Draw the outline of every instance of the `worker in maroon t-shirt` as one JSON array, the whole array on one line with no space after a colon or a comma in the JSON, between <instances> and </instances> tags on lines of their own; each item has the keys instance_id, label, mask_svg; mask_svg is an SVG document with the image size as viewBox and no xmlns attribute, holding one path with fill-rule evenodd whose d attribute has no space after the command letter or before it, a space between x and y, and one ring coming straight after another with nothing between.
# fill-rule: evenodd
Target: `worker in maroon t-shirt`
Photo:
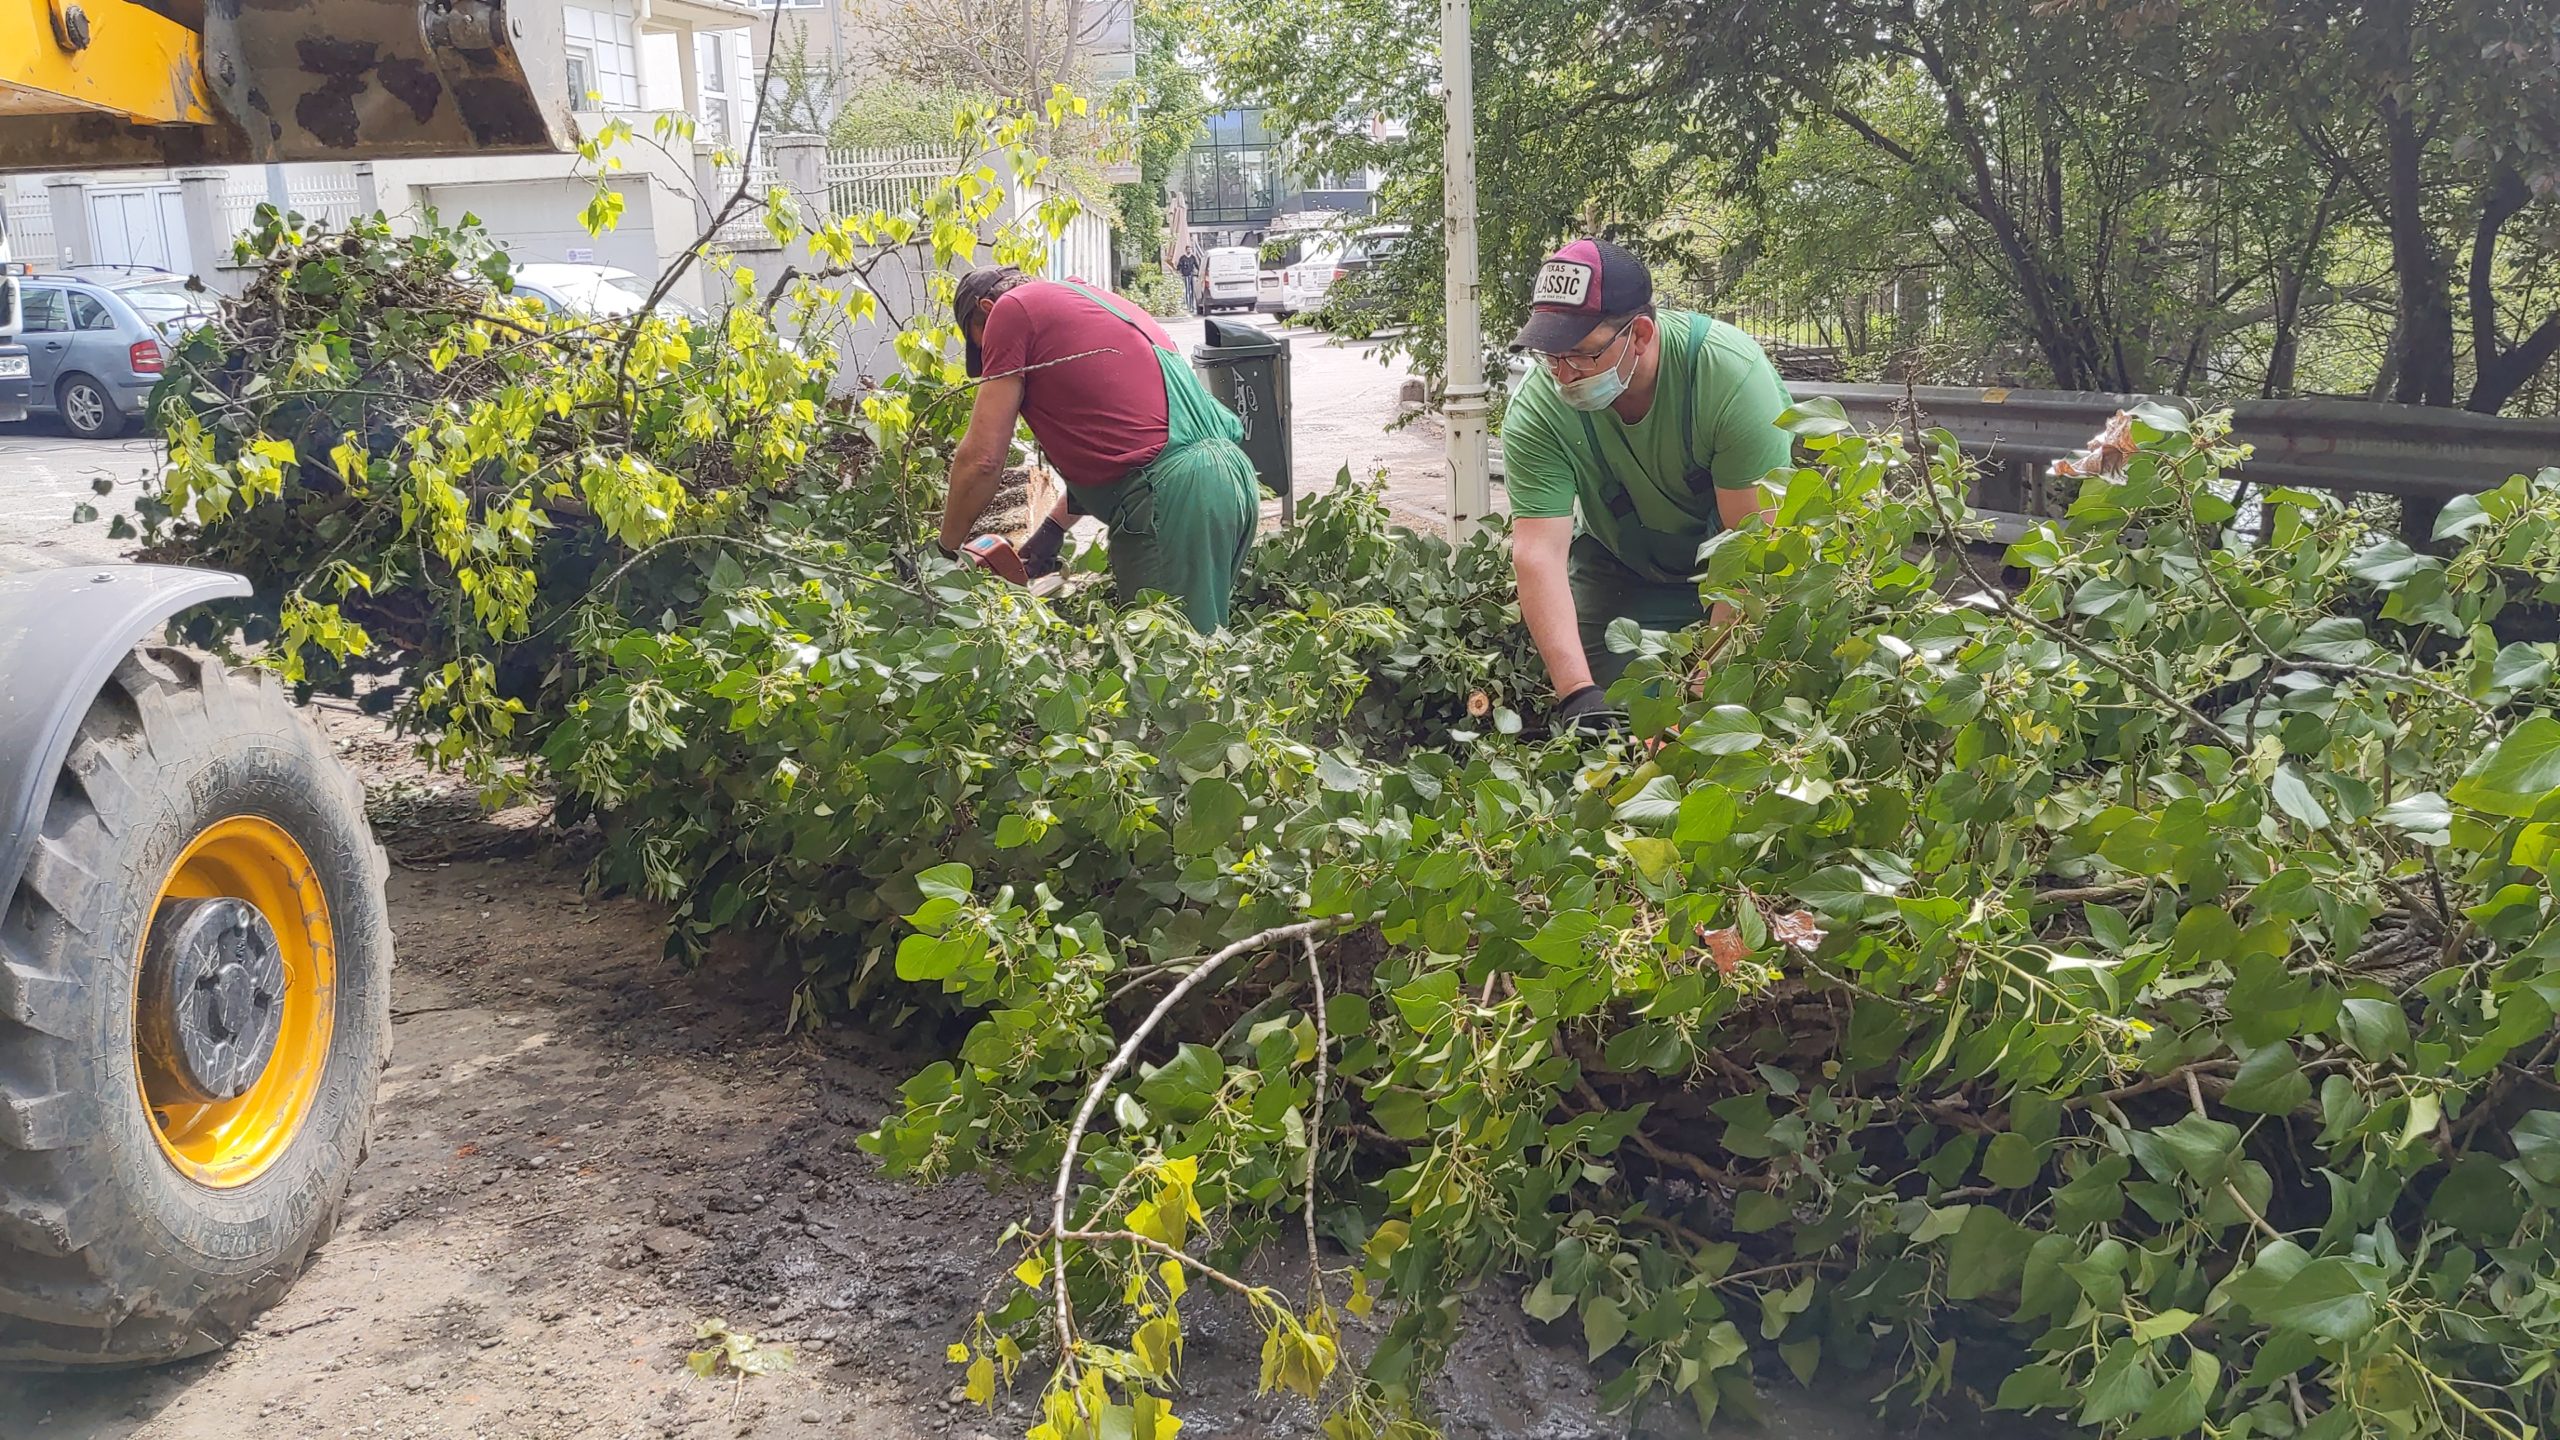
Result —
<instances>
[{"instance_id":1,"label":"worker in maroon t-shirt","mask_svg":"<svg viewBox=\"0 0 2560 1440\"><path fill-rule=\"evenodd\" d=\"M996 488L1018 420L1025 422L1066 485L1066 494L1019 550L1034 575L1053 570L1072 515L1099 515L1109 528L1112 574L1124 602L1149 589L1171 595L1203 633L1223 624L1259 519L1260 491L1252 465L1240 447L1242 423L1204 390L1163 330L1123 299L1080 284L1033 280L1012 267L986 267L962 277L954 294L970 376L981 379L968 428L954 457L939 543L950 553L967 543Z\"/></svg>"}]
</instances>

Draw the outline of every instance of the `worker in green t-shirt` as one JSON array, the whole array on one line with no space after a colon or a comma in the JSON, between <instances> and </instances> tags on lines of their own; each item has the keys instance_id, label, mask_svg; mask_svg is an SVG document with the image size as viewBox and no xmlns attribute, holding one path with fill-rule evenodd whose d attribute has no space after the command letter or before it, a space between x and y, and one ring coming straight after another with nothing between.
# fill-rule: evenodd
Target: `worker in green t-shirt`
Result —
<instances>
[{"instance_id":1,"label":"worker in green t-shirt","mask_svg":"<svg viewBox=\"0 0 2560 1440\"><path fill-rule=\"evenodd\" d=\"M1604 694L1632 658L1609 651L1603 639L1610 622L1624 616L1651 630L1676 630L1708 617L1695 580L1698 550L1709 538L1764 511L1760 478L1790 461L1791 436L1774 423L1793 402L1771 362L1751 337L1700 313L1655 310L1650 272L1634 255L1607 240L1580 239L1555 252L1540 269L1529 319L1511 347L1541 360L1510 401L1501 431L1520 607L1558 697L1556 723L1582 729L1608 724L1614 713Z\"/></svg>"}]
</instances>

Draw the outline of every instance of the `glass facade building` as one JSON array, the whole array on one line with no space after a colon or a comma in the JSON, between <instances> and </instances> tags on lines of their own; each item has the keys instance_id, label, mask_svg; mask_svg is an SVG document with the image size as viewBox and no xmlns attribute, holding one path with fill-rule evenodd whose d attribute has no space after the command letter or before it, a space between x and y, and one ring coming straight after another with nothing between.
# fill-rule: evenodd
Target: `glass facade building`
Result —
<instances>
[{"instance_id":1,"label":"glass facade building","mask_svg":"<svg viewBox=\"0 0 2560 1440\"><path fill-rule=\"evenodd\" d=\"M1288 174L1277 143L1265 127L1261 108L1229 110L1212 117L1174 176L1174 185L1187 196L1190 237L1194 244L1258 243L1277 216L1312 211L1367 213L1373 206L1375 195L1362 176L1301 178Z\"/></svg>"}]
</instances>

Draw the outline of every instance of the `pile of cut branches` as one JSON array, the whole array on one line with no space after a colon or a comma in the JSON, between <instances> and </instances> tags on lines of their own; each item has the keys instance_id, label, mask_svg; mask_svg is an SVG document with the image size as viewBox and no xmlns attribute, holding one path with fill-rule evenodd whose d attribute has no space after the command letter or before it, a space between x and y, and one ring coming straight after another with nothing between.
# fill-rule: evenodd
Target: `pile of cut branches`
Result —
<instances>
[{"instance_id":1,"label":"pile of cut branches","mask_svg":"<svg viewBox=\"0 0 2560 1440\"><path fill-rule=\"evenodd\" d=\"M1730 636L1628 634L1630 743L1543 739L1520 716L1535 687L1494 534L1457 549L1390 531L1374 491L1345 484L1265 552L1236 625L1203 638L1161 606L1116 610L1087 590L1051 604L918 551L954 388L932 331L909 338L920 378L861 402L870 468L814 498L807 432L772 422L782 351L649 327L417 416L383 456L239 391L172 412L174 543L285 586L281 659L366 648L349 601L397 577L435 597L441 660L417 718L450 756L533 767L605 830L599 878L665 899L684 954L724 929L760 933L801 976L797 1019L931 1010L959 1037L867 1143L902 1173L1011 1168L1042 1181L1014 1275L961 1346L978 1397L1040 1365L1043 1440L1170 1434L1186 1315L1241 1303L1264 1329L1264 1381L1324 1399L1334 1440L1419 1435L1465 1289L1510 1275L1531 1315L1578 1331L1616 1403L1671 1396L1705 1414L1755 1403L1755 1351L1807 1384L1882 1369L1917 1403L1958 1391L2129 1435L2538 1434L2554 1416L2560 1331L2560 1031L2560 742L2550 645L2500 641L2501 612L2560 580L2560 470L2449 507L2429 554L2317 495L2270 488L2241 516L2218 424L2146 410L2067 516L2011 546L2012 591L1923 542L1963 528L1964 464L1948 436L1864 437L1816 405L1789 417L1813 463L1776 477L1777 518L1712 543L1701 582L1741 616ZM534 559L570 499L625 558L553 605ZM502 314L424 329L431 376L498 354ZM1309 1292L1287 1297L1236 1279L1246 1250L1276 1241L1310 1248ZM696 490L673 467L672 444L761 457L738 479ZM538 636L559 646L544 683L510 692L492 678ZM333 384L386 377L371 329L327 362ZM368 497L338 530L296 530L334 483ZM641 557L668 561L643 606L615 585ZM1381 1316L1376 1342L1347 1340L1344 1314Z\"/></svg>"}]
</instances>

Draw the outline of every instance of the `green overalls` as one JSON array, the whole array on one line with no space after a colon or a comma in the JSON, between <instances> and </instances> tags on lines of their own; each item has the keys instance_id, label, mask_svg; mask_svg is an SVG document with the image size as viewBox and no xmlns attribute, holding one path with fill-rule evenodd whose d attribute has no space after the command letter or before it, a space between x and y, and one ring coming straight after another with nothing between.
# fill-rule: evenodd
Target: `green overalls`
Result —
<instances>
[{"instance_id":1,"label":"green overalls","mask_svg":"<svg viewBox=\"0 0 2560 1440\"><path fill-rule=\"evenodd\" d=\"M1238 443L1244 434L1241 422L1207 392L1177 354L1155 344L1144 328L1110 300L1078 283L1072 287L1136 329L1156 353L1165 388L1169 435L1165 448L1146 464L1110 484L1066 486L1071 512L1100 517L1110 530L1109 555L1117 595L1124 604L1149 589L1173 596L1196 629L1207 634L1226 623L1238 575L1252 546L1260 519L1260 487L1251 462Z\"/></svg>"}]
</instances>

